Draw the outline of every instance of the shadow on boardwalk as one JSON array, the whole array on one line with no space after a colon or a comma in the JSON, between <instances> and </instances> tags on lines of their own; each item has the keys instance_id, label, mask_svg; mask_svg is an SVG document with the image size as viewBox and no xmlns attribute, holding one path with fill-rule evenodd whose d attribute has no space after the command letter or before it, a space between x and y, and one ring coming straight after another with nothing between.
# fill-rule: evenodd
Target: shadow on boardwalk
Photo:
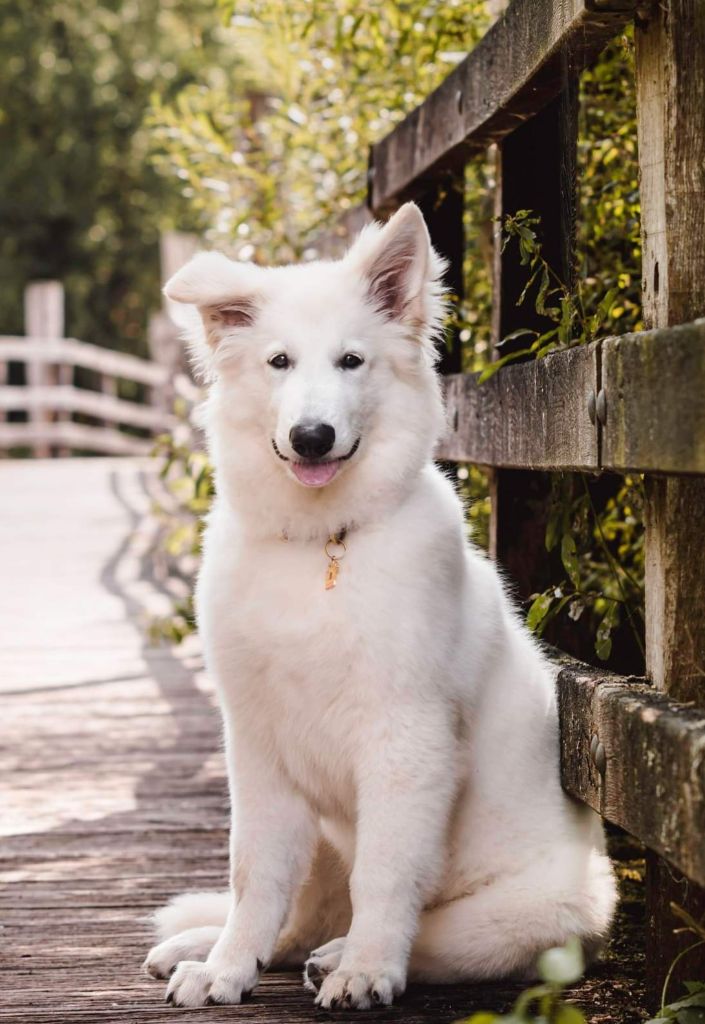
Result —
<instances>
[{"instance_id":1,"label":"shadow on boardwalk","mask_svg":"<svg viewBox=\"0 0 705 1024\"><path fill-rule=\"evenodd\" d=\"M224 887L227 877L227 796L221 752L219 720L195 642L179 650L149 647L144 629L147 612L163 610L165 597L151 571L152 530L147 516L154 473L147 463L130 460L69 460L58 462L1 463L0 561L12 586L2 589L0 658L3 803L1 848L0 1020L64 1023L79 1021L147 1022L166 1017L200 1021L235 1016L281 1023L345 1017L316 1011L295 974L266 975L252 1002L242 1007L175 1012L162 1004L163 987L140 976L140 964L150 944L147 914L176 892ZM639 964L621 929L616 942L617 962L601 965L575 993L594 1021L641 1021ZM399 1006L366 1015L365 1019L450 1022L476 1009L504 1009L515 992L484 986L412 987ZM632 931L637 918L627 915Z\"/></svg>"}]
</instances>

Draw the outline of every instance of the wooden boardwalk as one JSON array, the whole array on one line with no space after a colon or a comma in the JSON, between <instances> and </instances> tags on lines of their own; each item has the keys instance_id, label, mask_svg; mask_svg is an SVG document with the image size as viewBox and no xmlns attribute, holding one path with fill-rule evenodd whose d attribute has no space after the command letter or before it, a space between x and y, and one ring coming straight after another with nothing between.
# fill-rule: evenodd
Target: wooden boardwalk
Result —
<instances>
[{"instance_id":1,"label":"wooden boardwalk","mask_svg":"<svg viewBox=\"0 0 705 1024\"><path fill-rule=\"evenodd\" d=\"M216 1007L195 1011L177 1011L163 1004L163 985L141 976L140 965L151 942L148 913L173 894L194 889L223 888L227 874L227 805L218 716L195 642L181 650L149 647L144 630L148 614L165 610L166 597L153 577L149 552L155 539L147 515L154 478L150 463L125 459L0 462L0 691L0 1020L16 1022L151 1022L170 1019L202 1021L239 1018L280 1024L344 1018L350 1014L316 1011L295 974L266 974L252 1001L239 1008ZM640 922L629 901L612 946L610 962L599 965L574 993L593 1024L641 1022L641 959L633 949ZM398 1006L364 1015L366 1020L446 1023L479 1009L504 1009L514 993L484 986L412 987Z\"/></svg>"}]
</instances>

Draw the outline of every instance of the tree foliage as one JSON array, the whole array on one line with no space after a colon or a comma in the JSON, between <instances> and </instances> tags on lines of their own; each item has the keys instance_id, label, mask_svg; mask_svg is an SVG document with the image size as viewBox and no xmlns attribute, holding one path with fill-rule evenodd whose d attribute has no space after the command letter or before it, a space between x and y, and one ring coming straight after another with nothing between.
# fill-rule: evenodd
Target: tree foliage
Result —
<instances>
[{"instance_id":1,"label":"tree foliage","mask_svg":"<svg viewBox=\"0 0 705 1024\"><path fill-rule=\"evenodd\" d=\"M388 0L367 6L347 0L297 0L283 5L275 0L227 0L222 11L229 21L232 46L242 68L237 92L208 88L195 83L181 91L176 102L155 100L151 118L156 164L167 177L183 180L183 194L211 221L211 239L244 259L276 262L314 255L313 242L323 226L365 198L368 146L384 135L443 78L479 37L487 22L483 0Z\"/></svg>"},{"instance_id":2,"label":"tree foliage","mask_svg":"<svg viewBox=\"0 0 705 1024\"><path fill-rule=\"evenodd\" d=\"M169 103L194 81L226 91L236 72L235 57L209 0L2 0L0 22L0 146L5 157L0 164L0 330L14 334L22 331L22 290L28 279L57 278L67 286L69 332L96 343L137 351L144 347L147 313L159 300L158 236L161 227L196 225L194 210L184 199L180 181L161 177L152 164L145 114L154 93Z\"/></svg>"}]
</instances>

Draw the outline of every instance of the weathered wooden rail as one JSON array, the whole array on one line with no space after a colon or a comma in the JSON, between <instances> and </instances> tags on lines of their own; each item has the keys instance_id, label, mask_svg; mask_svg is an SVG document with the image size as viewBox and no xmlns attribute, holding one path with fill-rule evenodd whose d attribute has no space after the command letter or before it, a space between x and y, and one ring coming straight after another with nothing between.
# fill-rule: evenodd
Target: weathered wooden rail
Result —
<instances>
[{"instance_id":1,"label":"weathered wooden rail","mask_svg":"<svg viewBox=\"0 0 705 1024\"><path fill-rule=\"evenodd\" d=\"M450 429L439 453L444 459L512 469L635 472L705 475L705 319L677 327L630 334L555 353L539 361L508 366L481 385L475 376L459 374L445 378Z\"/></svg>"},{"instance_id":2,"label":"weathered wooden rail","mask_svg":"<svg viewBox=\"0 0 705 1024\"><path fill-rule=\"evenodd\" d=\"M687 939L674 937L668 899L674 899L698 917L705 913L705 549L705 319L705 158L705 5L702 0L514 0L483 40L431 95L370 152L368 203L347 215L323 245L331 255L371 216L385 217L406 199L414 198L423 208L434 244L449 261L449 284L458 296L463 296L463 167L469 158L493 144L496 170L495 211L498 220L523 208L540 214L545 257L566 281L572 279L577 131L574 111L578 75L629 20L635 18L637 95L643 245L643 306L650 330L559 352L539 361L505 367L484 384L461 372L460 341L442 355L450 428L439 457L490 466L492 503L490 547L525 597L537 589L545 559L543 523L550 499L546 471L646 473L646 679L622 678L564 659L557 674L561 720L561 765L564 788L647 845L647 955L651 993L655 997L669 963ZM495 237L493 334L495 342L520 328L541 326L528 308L515 306L527 275L510 249L503 251ZM705 954L684 961L682 977L705 977Z\"/></svg>"}]
</instances>

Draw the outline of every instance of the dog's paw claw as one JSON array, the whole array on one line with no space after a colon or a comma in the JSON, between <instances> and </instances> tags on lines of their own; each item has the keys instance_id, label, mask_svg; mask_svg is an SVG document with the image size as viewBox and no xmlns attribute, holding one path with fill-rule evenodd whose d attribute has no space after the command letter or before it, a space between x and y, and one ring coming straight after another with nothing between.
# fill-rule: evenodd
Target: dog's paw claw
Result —
<instances>
[{"instance_id":1,"label":"dog's paw claw","mask_svg":"<svg viewBox=\"0 0 705 1024\"><path fill-rule=\"evenodd\" d=\"M376 970L360 971L346 971L337 969L325 977L315 1000L315 1004L324 1009L335 1009L341 1007L363 1010L370 1009L373 1005L382 1006L391 1004L395 996L401 994L405 988L403 974L397 970L383 971Z\"/></svg>"}]
</instances>

